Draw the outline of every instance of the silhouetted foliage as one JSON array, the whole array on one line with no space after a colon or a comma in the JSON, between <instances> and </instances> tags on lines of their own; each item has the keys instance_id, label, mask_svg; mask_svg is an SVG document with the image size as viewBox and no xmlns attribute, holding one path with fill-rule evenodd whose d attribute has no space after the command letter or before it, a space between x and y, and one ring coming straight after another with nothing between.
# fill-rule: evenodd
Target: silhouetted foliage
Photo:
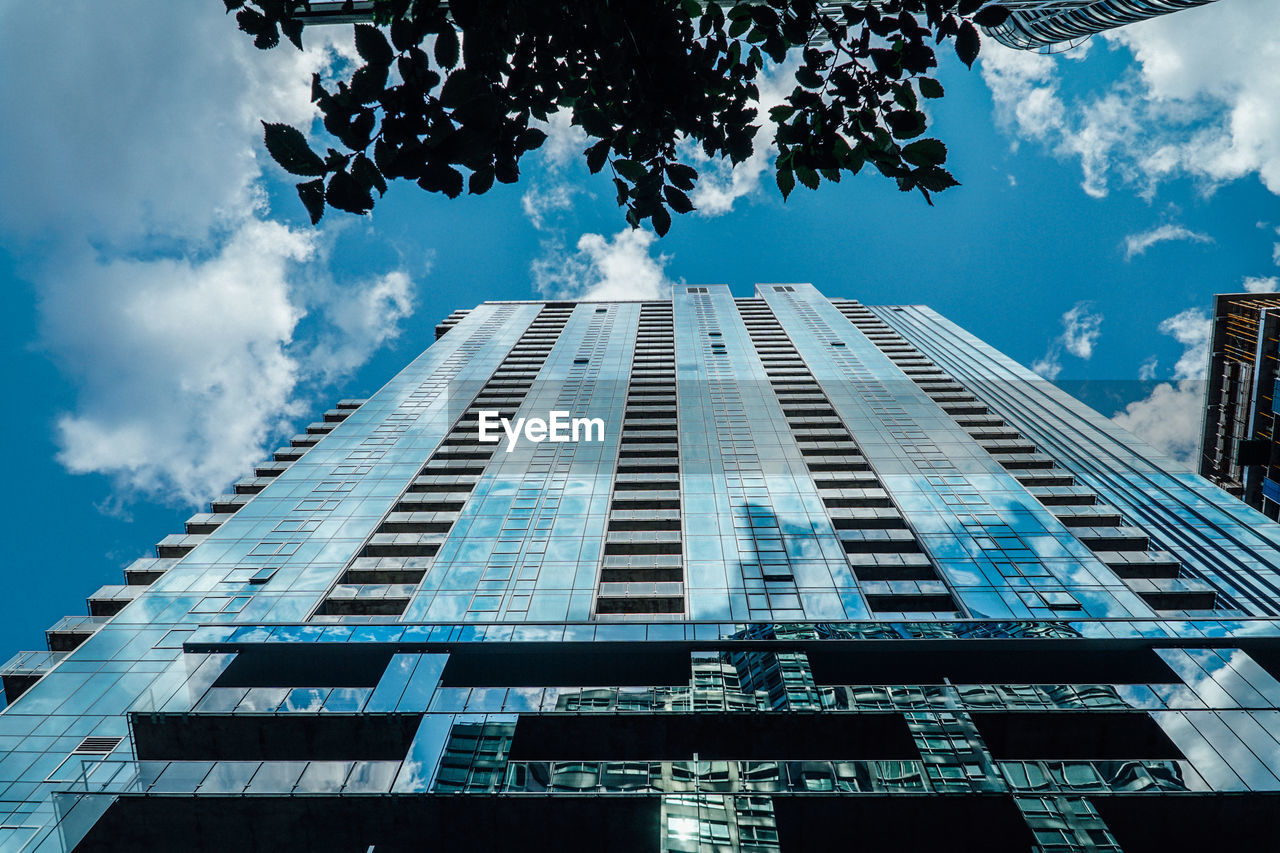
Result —
<instances>
[{"instance_id":1,"label":"silhouetted foliage","mask_svg":"<svg viewBox=\"0 0 1280 853\"><path fill-rule=\"evenodd\" d=\"M423 189L452 197L518 181L520 158L547 139L537 123L564 109L592 140L584 152L591 173L610 168L619 203L632 227L647 219L660 236L669 230L672 212L688 213L698 171L681 158L681 141L695 143L710 157L738 163L751 155L757 131L757 81L767 62L783 63L793 51L799 55L794 91L769 114L777 124L776 182L785 199L798 183L811 189L871 166L906 191L919 190L925 199L958 183L944 167L948 150L939 139L922 138L928 123L919 99L943 97L943 86L929 74L938 64L933 46L950 40L960 59L970 67L980 50L977 26L999 25L1010 13L983 0L888 0L840 5L803 0L716 3L697 0L563 0L554 3L499 0L376 0L370 23L355 24L355 47L365 63L332 91L316 76L311 89L325 128L343 148L317 155L301 130L264 122L266 148L285 170L308 179L297 188L314 224L328 206L355 213L368 212L393 178L413 179ZM301 49L305 0L223 0L260 49L277 47L281 34Z\"/></svg>"}]
</instances>

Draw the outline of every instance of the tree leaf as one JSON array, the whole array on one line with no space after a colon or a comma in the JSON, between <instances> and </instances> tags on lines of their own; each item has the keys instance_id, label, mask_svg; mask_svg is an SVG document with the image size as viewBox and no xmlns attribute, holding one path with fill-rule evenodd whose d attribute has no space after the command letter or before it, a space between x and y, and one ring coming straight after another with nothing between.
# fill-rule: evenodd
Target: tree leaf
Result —
<instances>
[{"instance_id":1,"label":"tree leaf","mask_svg":"<svg viewBox=\"0 0 1280 853\"><path fill-rule=\"evenodd\" d=\"M331 205L358 212L367 211L393 178L415 180L423 190L455 196L518 181L522 154L546 146L546 120L560 110L591 138L582 143L589 171L598 174L609 161L619 203L631 224L665 233L670 219L692 209L699 162L740 163L767 142L779 147L774 176L784 200L800 185L813 188L851 174L879 172L903 189L931 193L955 184L942 165L948 152L937 140L924 140L923 100L943 97L935 45L953 37L959 59L972 66L981 48L981 29L1004 21L1003 0L855 0L856 4L785 0L670 0L653 4L605 2L594 7L588 30L562 7L435 0L375 0L373 14L353 31L361 61L341 66L332 89L315 76L310 95L337 150L319 158L308 146L309 129L264 125L264 142L281 167L305 176L299 192L313 220ZM302 39L296 15L307 0L224 0L224 5L260 48ZM784 59L791 47L803 60L786 101L762 110L760 91L765 62ZM398 58L394 85L388 71Z\"/></svg>"},{"instance_id":2,"label":"tree leaf","mask_svg":"<svg viewBox=\"0 0 1280 853\"><path fill-rule=\"evenodd\" d=\"M387 83L388 71L387 66L369 64L356 70L351 79L351 93L363 104L373 103L381 99Z\"/></svg>"},{"instance_id":3,"label":"tree leaf","mask_svg":"<svg viewBox=\"0 0 1280 853\"><path fill-rule=\"evenodd\" d=\"M289 40L297 49L302 50L303 48L302 40L303 22L295 18L289 18L280 21L280 29Z\"/></svg>"},{"instance_id":4,"label":"tree leaf","mask_svg":"<svg viewBox=\"0 0 1280 853\"><path fill-rule=\"evenodd\" d=\"M310 149L304 136L300 131L286 124L262 122L264 129L264 142L269 153L280 166L292 174L304 176L321 176L327 173L324 161Z\"/></svg>"},{"instance_id":5,"label":"tree leaf","mask_svg":"<svg viewBox=\"0 0 1280 853\"><path fill-rule=\"evenodd\" d=\"M485 193L493 186L495 175L494 170L490 168L484 168L473 172L468 181L468 193L477 195Z\"/></svg>"},{"instance_id":6,"label":"tree leaf","mask_svg":"<svg viewBox=\"0 0 1280 853\"><path fill-rule=\"evenodd\" d=\"M446 24L437 35L434 47L435 59L440 67L446 69L452 69L458 64L460 48L458 36L452 25Z\"/></svg>"},{"instance_id":7,"label":"tree leaf","mask_svg":"<svg viewBox=\"0 0 1280 853\"><path fill-rule=\"evenodd\" d=\"M654 229L659 237L665 236L669 231L671 224L671 219L670 215L665 208L659 205L652 214L651 219Z\"/></svg>"},{"instance_id":8,"label":"tree leaf","mask_svg":"<svg viewBox=\"0 0 1280 853\"><path fill-rule=\"evenodd\" d=\"M955 42L955 49L958 56L970 69L980 50L980 38L977 30L971 22L966 21L961 26Z\"/></svg>"},{"instance_id":9,"label":"tree leaf","mask_svg":"<svg viewBox=\"0 0 1280 853\"><path fill-rule=\"evenodd\" d=\"M945 169L935 166L913 173L917 184L924 189L929 191L940 192L948 188L959 185L958 181Z\"/></svg>"},{"instance_id":10,"label":"tree leaf","mask_svg":"<svg viewBox=\"0 0 1280 853\"><path fill-rule=\"evenodd\" d=\"M902 156L905 161L913 165L921 167L936 166L945 162L947 154L946 145L939 140L930 138L918 140L907 145L902 150Z\"/></svg>"},{"instance_id":11,"label":"tree leaf","mask_svg":"<svg viewBox=\"0 0 1280 853\"><path fill-rule=\"evenodd\" d=\"M618 159L613 162L613 167L617 173L634 184L643 179L648 174L643 165L627 159Z\"/></svg>"},{"instance_id":12,"label":"tree leaf","mask_svg":"<svg viewBox=\"0 0 1280 853\"><path fill-rule=\"evenodd\" d=\"M692 190L698 175L696 169L687 165L676 163L669 163L664 166L668 178L674 186L686 191Z\"/></svg>"},{"instance_id":13,"label":"tree leaf","mask_svg":"<svg viewBox=\"0 0 1280 853\"><path fill-rule=\"evenodd\" d=\"M795 73L795 79L804 87L810 89L821 89L824 83L814 69L808 66L801 66Z\"/></svg>"},{"instance_id":14,"label":"tree leaf","mask_svg":"<svg viewBox=\"0 0 1280 853\"><path fill-rule=\"evenodd\" d=\"M500 160L495 163L495 178L499 183L510 184L516 183L519 179L519 168L516 160L513 159L509 160Z\"/></svg>"},{"instance_id":15,"label":"tree leaf","mask_svg":"<svg viewBox=\"0 0 1280 853\"><path fill-rule=\"evenodd\" d=\"M1000 5L988 5L980 10L973 18L974 21L977 25L988 28L994 28L999 26L1005 22L1010 16L1010 10Z\"/></svg>"},{"instance_id":16,"label":"tree leaf","mask_svg":"<svg viewBox=\"0 0 1280 853\"><path fill-rule=\"evenodd\" d=\"M914 90L911 86L909 82L904 82L893 87L895 101L906 110L916 110L918 106L918 101Z\"/></svg>"},{"instance_id":17,"label":"tree leaf","mask_svg":"<svg viewBox=\"0 0 1280 853\"><path fill-rule=\"evenodd\" d=\"M610 144L609 140L602 140L588 147L585 152L588 169L591 174L598 173L603 167L607 159L610 148Z\"/></svg>"},{"instance_id":18,"label":"tree leaf","mask_svg":"<svg viewBox=\"0 0 1280 853\"><path fill-rule=\"evenodd\" d=\"M381 197L387 190L387 185L384 176L375 164L364 153L357 155L352 165L352 173L358 182L368 190L377 189Z\"/></svg>"},{"instance_id":19,"label":"tree leaf","mask_svg":"<svg viewBox=\"0 0 1280 853\"><path fill-rule=\"evenodd\" d=\"M392 22L390 29L392 44L398 51L406 51L418 44L422 40L423 33L415 24L403 18L398 18Z\"/></svg>"},{"instance_id":20,"label":"tree leaf","mask_svg":"<svg viewBox=\"0 0 1280 853\"><path fill-rule=\"evenodd\" d=\"M325 187L322 177L314 180L296 185L297 192L307 211L312 225L317 225L323 216L325 207Z\"/></svg>"},{"instance_id":21,"label":"tree leaf","mask_svg":"<svg viewBox=\"0 0 1280 853\"><path fill-rule=\"evenodd\" d=\"M769 115L771 120L778 123L784 122L792 116L795 112L795 108L787 104L783 104L769 109Z\"/></svg>"},{"instance_id":22,"label":"tree leaf","mask_svg":"<svg viewBox=\"0 0 1280 853\"><path fill-rule=\"evenodd\" d=\"M527 128L521 134L518 141L518 147L523 151L528 151L537 149L544 143L547 138L547 134L539 128Z\"/></svg>"},{"instance_id":23,"label":"tree leaf","mask_svg":"<svg viewBox=\"0 0 1280 853\"><path fill-rule=\"evenodd\" d=\"M440 101L445 107L455 108L479 97L486 91L486 86L480 76L464 67L454 69L446 78L440 93Z\"/></svg>"},{"instance_id":24,"label":"tree leaf","mask_svg":"<svg viewBox=\"0 0 1280 853\"><path fill-rule=\"evenodd\" d=\"M666 186L662 192L669 206L678 213L682 214L691 212L695 209L693 204L684 192L672 186Z\"/></svg>"},{"instance_id":25,"label":"tree leaf","mask_svg":"<svg viewBox=\"0 0 1280 853\"><path fill-rule=\"evenodd\" d=\"M796 183L794 172L790 169L783 168L776 171L776 181L783 198L785 201L793 190Z\"/></svg>"},{"instance_id":26,"label":"tree leaf","mask_svg":"<svg viewBox=\"0 0 1280 853\"><path fill-rule=\"evenodd\" d=\"M356 50L365 62L378 65L389 66L394 56L392 49L385 36L378 28L367 24L358 24L354 26Z\"/></svg>"},{"instance_id":27,"label":"tree leaf","mask_svg":"<svg viewBox=\"0 0 1280 853\"><path fill-rule=\"evenodd\" d=\"M440 161L433 161L425 164L418 182L419 186L431 192L440 192L451 198L455 198L462 193L463 185L463 178L460 172L448 164Z\"/></svg>"},{"instance_id":28,"label":"tree leaf","mask_svg":"<svg viewBox=\"0 0 1280 853\"><path fill-rule=\"evenodd\" d=\"M918 111L910 111L905 110L886 113L885 119L889 126L894 137L900 139L909 139L918 136L926 130L927 126L924 114Z\"/></svg>"},{"instance_id":29,"label":"tree leaf","mask_svg":"<svg viewBox=\"0 0 1280 853\"><path fill-rule=\"evenodd\" d=\"M338 171L330 178L325 198L329 205L338 209L358 214L362 214L373 208L374 203L370 192L366 189L350 174L344 171Z\"/></svg>"}]
</instances>

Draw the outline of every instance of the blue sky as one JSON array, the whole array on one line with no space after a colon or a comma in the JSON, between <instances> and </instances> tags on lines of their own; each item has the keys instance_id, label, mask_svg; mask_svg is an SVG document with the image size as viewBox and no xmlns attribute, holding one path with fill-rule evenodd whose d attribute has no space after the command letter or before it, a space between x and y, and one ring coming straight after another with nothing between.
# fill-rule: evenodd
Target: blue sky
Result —
<instances>
[{"instance_id":1,"label":"blue sky","mask_svg":"<svg viewBox=\"0 0 1280 853\"><path fill-rule=\"evenodd\" d=\"M255 51L214 0L177 4L156 0L60 3L57 17L31 3L0 1L0 317L10 414L3 426L13 476L3 498L10 585L0 629L0 650L40 648L43 629L61 615L84 613L84 598L136 558L339 397L370 394L429 341L438 318L484 299L660 294L673 283L726 283L745 296L755 282L810 281L828 294L872 303L925 303L1086 398L1134 429L1178 455L1193 449L1209 305L1213 293L1276 287L1280 266L1280 6L1272 0L1228 0L1129 28L1060 58L1012 52L986 42L979 68L943 61L947 99L932 104L935 131L951 145L951 167L964 186L940 194L933 208L869 175L779 201L767 148L734 175L713 165L696 214L679 217L666 239L626 229L606 181L588 177L572 132L555 124L547 148L526 160L522 183L453 202L398 184L368 218L329 213L319 230L307 225L291 184L261 150L258 118L305 124L310 73L347 62L349 29L310 38L309 51Z\"/></svg>"}]
</instances>

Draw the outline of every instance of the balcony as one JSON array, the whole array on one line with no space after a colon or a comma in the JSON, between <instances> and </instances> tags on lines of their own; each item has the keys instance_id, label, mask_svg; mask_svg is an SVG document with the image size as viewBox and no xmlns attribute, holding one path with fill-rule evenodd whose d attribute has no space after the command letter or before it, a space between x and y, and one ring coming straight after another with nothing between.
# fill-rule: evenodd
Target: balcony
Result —
<instances>
[{"instance_id":1,"label":"balcony","mask_svg":"<svg viewBox=\"0 0 1280 853\"><path fill-rule=\"evenodd\" d=\"M189 534L206 534L211 533L219 527L224 520L221 513L199 513L188 518L184 524L185 532Z\"/></svg>"},{"instance_id":2,"label":"balcony","mask_svg":"<svg viewBox=\"0 0 1280 853\"><path fill-rule=\"evenodd\" d=\"M50 650L56 652L71 652L96 633L111 618L106 616L68 616L58 621L46 631L46 638Z\"/></svg>"},{"instance_id":3,"label":"balcony","mask_svg":"<svg viewBox=\"0 0 1280 853\"><path fill-rule=\"evenodd\" d=\"M146 586L136 585L104 585L88 598L89 613L94 616L113 616L135 599L145 590Z\"/></svg>"},{"instance_id":4,"label":"balcony","mask_svg":"<svg viewBox=\"0 0 1280 853\"><path fill-rule=\"evenodd\" d=\"M177 558L140 558L125 568L124 573L126 584L132 585L147 586L158 580L177 562Z\"/></svg>"},{"instance_id":5,"label":"balcony","mask_svg":"<svg viewBox=\"0 0 1280 853\"><path fill-rule=\"evenodd\" d=\"M161 558L179 558L184 556L200 544L207 538L207 534L171 534L156 544L157 556Z\"/></svg>"},{"instance_id":6,"label":"balcony","mask_svg":"<svg viewBox=\"0 0 1280 853\"><path fill-rule=\"evenodd\" d=\"M3 681L3 688L7 704L11 704L15 701L66 656L67 652L53 651L24 651L18 653L0 667L0 677Z\"/></svg>"}]
</instances>

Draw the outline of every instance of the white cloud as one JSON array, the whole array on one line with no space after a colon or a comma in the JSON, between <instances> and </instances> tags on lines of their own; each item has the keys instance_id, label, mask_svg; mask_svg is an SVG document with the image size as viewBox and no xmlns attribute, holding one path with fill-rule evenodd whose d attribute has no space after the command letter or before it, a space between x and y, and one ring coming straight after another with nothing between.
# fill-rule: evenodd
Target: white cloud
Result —
<instances>
[{"instance_id":1,"label":"white cloud","mask_svg":"<svg viewBox=\"0 0 1280 853\"><path fill-rule=\"evenodd\" d=\"M1059 95L1056 77L1056 60L1049 55L1005 48L993 40L984 40L981 65L982 75L993 95L997 121L1003 126L1016 130L1015 144L1022 138L1045 140L1065 127L1066 109Z\"/></svg>"},{"instance_id":2,"label":"white cloud","mask_svg":"<svg viewBox=\"0 0 1280 853\"><path fill-rule=\"evenodd\" d=\"M315 113L309 99L310 74L351 53L351 46L324 43L338 31L308 30L308 50L257 51L216 3L191 5L121 0L111 3L67 2L55 17L31 3L0 6L6 51L0 54L0 111L12 117L0 139L0 243L24 264L37 288L42 347L78 386L74 408L57 419L58 458L70 471L111 476L117 490L99 504L116 513L138 496L198 504L250 469L305 409L308 392L364 362L373 349L392 339L411 306L411 281L398 271L340 287L327 275L327 254L334 230L297 230L267 219L259 118L307 126ZM49 45L58 45L59 62L48 62Z\"/></svg>"},{"instance_id":3,"label":"white cloud","mask_svg":"<svg viewBox=\"0 0 1280 853\"><path fill-rule=\"evenodd\" d=\"M1100 327L1102 320L1102 315L1092 312L1090 303L1078 303L1061 317L1064 328L1061 340L1065 349L1074 356L1086 360L1091 358L1094 345L1100 335Z\"/></svg>"},{"instance_id":4,"label":"white cloud","mask_svg":"<svg viewBox=\"0 0 1280 853\"><path fill-rule=\"evenodd\" d=\"M400 334L400 323L411 315L414 307L414 287L410 276L402 270L396 270L362 283L327 284L324 288L325 294L316 302L329 328L319 338L303 360L307 370L324 383L334 382L348 375L363 364L373 351L396 340Z\"/></svg>"},{"instance_id":5,"label":"white cloud","mask_svg":"<svg viewBox=\"0 0 1280 853\"><path fill-rule=\"evenodd\" d=\"M288 268L313 256L315 239L273 223L250 222L234 235L218 255L203 261L185 259L99 263L87 256L65 270L64 285L45 290L45 334L82 388L76 412L58 420L59 460L74 473L112 473L120 486L148 494L171 495L194 505L212 494L261 456L267 437L284 429L284 421L301 413L293 394L299 378L299 364L285 352L301 314L289 297ZM92 280L91 290L78 285Z\"/></svg>"},{"instance_id":6,"label":"white cloud","mask_svg":"<svg viewBox=\"0 0 1280 853\"><path fill-rule=\"evenodd\" d=\"M1265 277L1256 277L1250 276L1243 279L1243 287L1246 292L1253 293L1275 293L1280 285L1280 278L1275 276Z\"/></svg>"},{"instance_id":7,"label":"white cloud","mask_svg":"<svg viewBox=\"0 0 1280 853\"><path fill-rule=\"evenodd\" d=\"M1114 415L1113 422L1188 467L1194 467L1199 446L1203 414L1202 410L1204 383L1187 380L1175 383L1164 382L1156 385L1148 397L1128 405L1125 410Z\"/></svg>"},{"instance_id":8,"label":"white cloud","mask_svg":"<svg viewBox=\"0 0 1280 853\"><path fill-rule=\"evenodd\" d=\"M579 192L579 188L565 181L554 181L546 185L532 183L521 198L523 211L535 229L543 230L548 227L547 219L549 214L570 209L575 195Z\"/></svg>"},{"instance_id":9,"label":"white cloud","mask_svg":"<svg viewBox=\"0 0 1280 853\"><path fill-rule=\"evenodd\" d=\"M549 116L548 122L534 122L548 135L538 153L545 170L544 174L536 178L528 178L521 200L523 212L536 230L553 230L551 220L554 214L572 209L574 197L584 190L562 174L576 159L581 158L585 149L592 142L583 129L571 124L571 111L563 110Z\"/></svg>"},{"instance_id":10,"label":"white cloud","mask_svg":"<svg viewBox=\"0 0 1280 853\"><path fill-rule=\"evenodd\" d=\"M544 123L534 122L549 136L538 150L548 165L555 168L563 168L576 159L582 156L585 149L593 141L582 128L572 124L572 114L570 110L562 110L548 116L548 121Z\"/></svg>"},{"instance_id":11,"label":"white cloud","mask_svg":"<svg viewBox=\"0 0 1280 853\"><path fill-rule=\"evenodd\" d=\"M1163 451L1176 460L1194 468L1198 450L1203 416L1204 376L1207 365L1212 326L1211 320L1203 310L1193 307L1161 322L1159 331L1172 337L1185 348L1173 369L1173 381L1157 384L1148 397L1132 403L1111 418L1115 423Z\"/></svg>"},{"instance_id":12,"label":"white cloud","mask_svg":"<svg viewBox=\"0 0 1280 853\"><path fill-rule=\"evenodd\" d=\"M792 59L761 75L757 81L760 97L757 105L759 130L754 140L753 153L737 165L723 159L713 161L695 144L682 145L682 152L699 170L699 179L690 197L699 215L711 217L729 213L737 200L753 195L759 190L763 176L770 170L771 163L778 153L774 140L778 126L769 117L769 110L783 103L795 87L794 76L799 61Z\"/></svg>"},{"instance_id":13,"label":"white cloud","mask_svg":"<svg viewBox=\"0 0 1280 853\"><path fill-rule=\"evenodd\" d=\"M1143 362L1139 369L1138 377L1140 381L1149 381L1155 378L1159 362L1155 356L1151 356Z\"/></svg>"},{"instance_id":14,"label":"white cloud","mask_svg":"<svg viewBox=\"0 0 1280 853\"><path fill-rule=\"evenodd\" d=\"M1060 156L1080 159L1086 193L1103 196L1114 183L1130 185L1149 196L1160 182L1178 177L1195 177L1207 189L1254 174L1272 193L1280 193L1280 34L1280 5L1271 0L1231 0L1173 13L1113 31L1102 37L1108 45L1128 48L1135 62L1124 77L1100 94L1070 100L1062 94L1057 73L1059 58L1029 54L1017 55L990 42L983 46L983 74L995 98L997 118L1021 139L1039 141Z\"/></svg>"},{"instance_id":15,"label":"white cloud","mask_svg":"<svg viewBox=\"0 0 1280 853\"><path fill-rule=\"evenodd\" d=\"M1211 319L1201 308L1191 308L1162 321L1158 328L1161 333L1172 336L1176 341L1184 346L1184 351L1174 367L1174 378L1180 380L1189 379L1202 380L1207 367L1212 327Z\"/></svg>"},{"instance_id":16,"label":"white cloud","mask_svg":"<svg viewBox=\"0 0 1280 853\"><path fill-rule=\"evenodd\" d=\"M1060 358L1053 358L1047 355L1033 362L1030 367L1032 371L1038 374L1044 378L1051 381L1055 380L1062 370L1062 366Z\"/></svg>"},{"instance_id":17,"label":"white cloud","mask_svg":"<svg viewBox=\"0 0 1280 853\"><path fill-rule=\"evenodd\" d=\"M318 42L303 54L291 47L259 52L216 4L172 4L127 0L106 4L69 0L53 16L37 5L12 3L0 10L0 30L6 35L0 58L0 113L10 117L0 138L0 185L5 186L0 229L28 238L76 231L94 240L133 245L141 238L198 239L262 204L258 160L259 118L305 124L315 112L309 101L309 75L329 62L329 49ZM59 61L49 62L51 46L57 46Z\"/></svg>"},{"instance_id":18,"label":"white cloud","mask_svg":"<svg viewBox=\"0 0 1280 853\"><path fill-rule=\"evenodd\" d=\"M1213 238L1206 234L1193 231L1183 226L1174 224L1165 224L1144 232L1129 235L1124 238L1125 259L1130 260L1145 253L1150 247L1163 242L1175 242L1214 243Z\"/></svg>"},{"instance_id":19,"label":"white cloud","mask_svg":"<svg viewBox=\"0 0 1280 853\"><path fill-rule=\"evenodd\" d=\"M1051 341L1045 355L1030 366L1033 371L1052 381L1059 375L1063 367L1061 361L1063 351L1085 361L1092 357L1094 347L1100 335L1103 316L1094 311L1091 302L1078 302L1061 316L1063 331Z\"/></svg>"},{"instance_id":20,"label":"white cloud","mask_svg":"<svg viewBox=\"0 0 1280 853\"><path fill-rule=\"evenodd\" d=\"M607 239L602 235L591 233L582 235L572 253L555 244L549 245L546 255L533 263L531 270L535 287L545 297L557 299L616 300L669 299L672 282L666 277L665 268L670 256L663 254L654 256L649 253L656 238L652 232L642 229L626 229Z\"/></svg>"}]
</instances>

